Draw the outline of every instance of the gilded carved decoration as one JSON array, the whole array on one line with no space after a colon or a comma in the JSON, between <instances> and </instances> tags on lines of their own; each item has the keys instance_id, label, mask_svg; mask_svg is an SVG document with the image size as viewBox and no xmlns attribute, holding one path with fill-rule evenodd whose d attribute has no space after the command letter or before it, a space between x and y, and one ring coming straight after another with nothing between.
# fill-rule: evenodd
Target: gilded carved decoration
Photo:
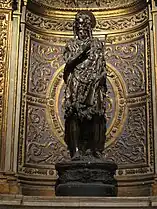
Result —
<instances>
[{"instance_id":1,"label":"gilded carved decoration","mask_svg":"<svg viewBox=\"0 0 157 209\"><path fill-rule=\"evenodd\" d=\"M0 0L0 8L9 9L11 9L12 8L13 0Z\"/></svg>"},{"instance_id":2,"label":"gilded carved decoration","mask_svg":"<svg viewBox=\"0 0 157 209\"><path fill-rule=\"evenodd\" d=\"M147 160L146 153L146 125L146 108L144 105L140 107L133 107L129 109L128 114L127 121L125 124L124 129L122 134L119 138L114 144L110 146L106 152L106 157L110 159L114 159L120 165L127 164L125 165L132 164L146 164Z\"/></svg>"},{"instance_id":3,"label":"gilded carved decoration","mask_svg":"<svg viewBox=\"0 0 157 209\"><path fill-rule=\"evenodd\" d=\"M49 125L46 120L45 115L45 109L41 107L34 106L33 104L28 104L28 115L27 113L28 119L28 125L26 133L27 134L26 139L27 137L26 144L26 150L27 148L26 157L26 163L32 163L43 165L47 164L52 165L59 159L60 160L67 155L67 153L65 147L63 146L54 138Z\"/></svg>"},{"instance_id":4,"label":"gilded carved decoration","mask_svg":"<svg viewBox=\"0 0 157 209\"><path fill-rule=\"evenodd\" d=\"M7 85L8 65L8 51L9 43L8 45L9 33L10 33L9 30L10 24L9 19L10 21L10 15L8 12L4 13L3 14L0 10L0 46L1 44L0 51L0 136L1 134L0 139L3 140L4 140L5 134L5 127L6 111L7 93ZM4 148L4 143L1 141L0 140L1 149ZM1 152L2 154L2 151Z\"/></svg>"},{"instance_id":5,"label":"gilded carved decoration","mask_svg":"<svg viewBox=\"0 0 157 209\"><path fill-rule=\"evenodd\" d=\"M32 41L31 52L34 56L31 57L31 65L32 67L30 71L30 79L29 92L38 93L36 94L40 93L40 95L45 95L47 91L47 89L49 82L48 82L52 77L53 71L51 71L52 67L54 71L58 69L59 67L59 63L61 63L62 53L62 47L55 47L53 48L50 46L37 45L34 41L33 43ZM42 63L41 61L42 59Z\"/></svg>"},{"instance_id":6,"label":"gilded carved decoration","mask_svg":"<svg viewBox=\"0 0 157 209\"><path fill-rule=\"evenodd\" d=\"M118 31L127 29L133 29L133 28L145 23L148 21L148 12L147 8L141 11L136 14L133 14L124 18L125 17L118 17L110 19L106 18L102 18L97 20L97 24L95 30L98 31L103 31L101 30L110 31ZM72 31L73 24L73 20L66 20L63 18L55 18L57 17L50 18L46 17L42 17L33 13L29 11L27 11L26 16L27 24L32 27L32 26L38 29L39 30L43 29L42 30L49 33L52 33L52 31Z\"/></svg>"},{"instance_id":7,"label":"gilded carved decoration","mask_svg":"<svg viewBox=\"0 0 157 209\"><path fill-rule=\"evenodd\" d=\"M110 19L104 18L98 19L96 27L96 30L105 30L113 31L129 29L133 29L134 27L138 27L138 26L147 22L148 20L148 9L146 8L141 11L133 15L132 15L125 17L119 17L113 18L109 20Z\"/></svg>"},{"instance_id":8,"label":"gilded carved decoration","mask_svg":"<svg viewBox=\"0 0 157 209\"><path fill-rule=\"evenodd\" d=\"M0 17L0 42L1 46L0 51L0 118L1 125L2 127L2 122L3 106L4 96L4 92L5 80L4 82L5 76L6 66L7 50L7 33L8 25L7 16L9 16L5 14L1 14ZM1 130L0 133L2 133Z\"/></svg>"},{"instance_id":9,"label":"gilded carved decoration","mask_svg":"<svg viewBox=\"0 0 157 209\"><path fill-rule=\"evenodd\" d=\"M137 0L95 0L62 0L56 1L58 0L44 0L46 1L40 0L30 0L33 2L38 4L42 6L53 8L62 8L66 9L70 8L76 9L77 8L102 8L108 10L106 9L110 9L125 8L131 6L135 4L137 4ZM68 8L67 7L68 5Z\"/></svg>"},{"instance_id":10,"label":"gilded carved decoration","mask_svg":"<svg viewBox=\"0 0 157 209\"><path fill-rule=\"evenodd\" d=\"M113 64L114 66L122 75L126 85L128 94L129 93L144 93L145 91L145 74L144 69L145 71L144 54L144 36L142 39L140 36L140 40L135 41L128 44L124 44L111 46L107 46L106 49L106 56L107 60Z\"/></svg>"},{"instance_id":11,"label":"gilded carved decoration","mask_svg":"<svg viewBox=\"0 0 157 209\"><path fill-rule=\"evenodd\" d=\"M54 164L58 159L62 159L67 154L66 147L57 140L54 136L51 128L48 123L46 115L46 105L47 101L46 94L50 80L51 80L54 72L58 67L58 63L60 60L62 47L53 47L50 45L46 46L43 44L39 44L34 40L30 40L30 35L28 31L26 37L25 54L25 60L23 74L23 97L22 101L20 135L19 156L18 160L19 166L19 171L25 173L33 175L48 175L52 177L56 175L54 169ZM42 165L46 165L50 166L47 169L43 168L29 168L28 164L29 165L35 165L33 164ZM23 139L27 140L25 146L26 149L25 158L23 158ZM31 54L30 59L29 58L29 53ZM58 56L54 55L57 54Z\"/></svg>"}]
</instances>

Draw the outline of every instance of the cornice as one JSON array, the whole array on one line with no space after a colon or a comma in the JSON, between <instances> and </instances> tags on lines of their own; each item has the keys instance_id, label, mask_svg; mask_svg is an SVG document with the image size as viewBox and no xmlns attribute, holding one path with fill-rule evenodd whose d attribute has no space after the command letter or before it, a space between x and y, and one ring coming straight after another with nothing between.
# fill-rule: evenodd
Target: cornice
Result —
<instances>
[{"instance_id":1,"label":"cornice","mask_svg":"<svg viewBox=\"0 0 157 209\"><path fill-rule=\"evenodd\" d=\"M74 10L74 11L86 9L99 10L108 10L121 9L125 9L131 7L140 3L141 4L146 3L146 0L142 1L144 0L30 0L30 3L33 3L44 8L51 9Z\"/></svg>"}]
</instances>

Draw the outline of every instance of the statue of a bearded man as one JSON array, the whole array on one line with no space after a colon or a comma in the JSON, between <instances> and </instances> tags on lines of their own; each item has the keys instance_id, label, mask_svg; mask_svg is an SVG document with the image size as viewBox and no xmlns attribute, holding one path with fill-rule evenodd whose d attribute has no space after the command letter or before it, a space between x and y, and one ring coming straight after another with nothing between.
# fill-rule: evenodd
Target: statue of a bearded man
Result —
<instances>
[{"instance_id":1,"label":"statue of a bearded man","mask_svg":"<svg viewBox=\"0 0 157 209\"><path fill-rule=\"evenodd\" d=\"M106 86L106 64L104 56L104 47L103 42L98 39L93 37L92 30L95 26L96 22L94 15L89 11L81 11L76 14L73 29L74 35L74 39L71 39L65 48L64 54L64 58L66 63L64 70L64 81L66 85L65 90L65 141L68 147L71 156L73 160L77 160L83 156L91 155L95 157L100 158L104 149L104 145L106 137L105 102L105 97L107 89Z\"/></svg>"}]
</instances>

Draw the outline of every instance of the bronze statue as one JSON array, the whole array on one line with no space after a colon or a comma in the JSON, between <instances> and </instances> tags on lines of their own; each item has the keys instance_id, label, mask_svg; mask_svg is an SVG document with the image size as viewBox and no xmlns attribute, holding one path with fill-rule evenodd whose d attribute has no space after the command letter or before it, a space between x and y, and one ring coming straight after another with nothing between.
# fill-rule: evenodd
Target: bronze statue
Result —
<instances>
[{"instance_id":1,"label":"bronze statue","mask_svg":"<svg viewBox=\"0 0 157 209\"><path fill-rule=\"evenodd\" d=\"M96 22L94 15L89 11L81 11L76 14L73 29L74 35L74 39L71 39L65 48L64 54L64 58L66 63L64 70L64 81L66 85L65 92L65 141L67 145L71 156L73 160L78 159L82 156L89 155L89 154L95 157L101 157L101 154L104 149L105 137L106 130L105 109L106 81L106 64L104 56L104 47L103 42L98 39L93 37L92 30L95 26Z\"/></svg>"},{"instance_id":2,"label":"bronze statue","mask_svg":"<svg viewBox=\"0 0 157 209\"><path fill-rule=\"evenodd\" d=\"M117 166L114 162L107 161L102 154L106 137L105 135L106 131L105 108L105 98L107 89L106 84L106 67L104 55L104 45L99 39L92 36L92 28L95 26L96 22L94 15L88 11L81 11L76 14L74 25L74 38L66 45L64 55L66 63L64 70L64 80L66 85L65 92L65 141L68 147L72 159L65 159L55 165L58 175L55 187L55 192L57 196L117 196L117 182L114 178Z\"/></svg>"}]
</instances>

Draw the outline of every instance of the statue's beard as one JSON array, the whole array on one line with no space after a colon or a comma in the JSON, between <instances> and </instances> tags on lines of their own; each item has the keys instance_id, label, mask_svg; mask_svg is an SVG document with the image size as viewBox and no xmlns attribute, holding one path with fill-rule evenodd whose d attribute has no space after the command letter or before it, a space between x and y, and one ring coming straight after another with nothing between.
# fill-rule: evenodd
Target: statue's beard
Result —
<instances>
[{"instance_id":1,"label":"statue's beard","mask_svg":"<svg viewBox=\"0 0 157 209\"><path fill-rule=\"evenodd\" d=\"M84 40L90 37L90 35L88 31L86 30L81 29L81 31L80 29L77 35L80 40Z\"/></svg>"}]
</instances>

